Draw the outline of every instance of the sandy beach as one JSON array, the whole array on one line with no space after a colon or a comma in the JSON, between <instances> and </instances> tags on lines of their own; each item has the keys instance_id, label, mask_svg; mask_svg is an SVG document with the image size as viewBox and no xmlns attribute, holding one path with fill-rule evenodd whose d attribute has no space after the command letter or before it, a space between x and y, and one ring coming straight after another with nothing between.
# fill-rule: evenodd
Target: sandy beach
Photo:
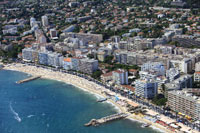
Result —
<instances>
[{"instance_id":1,"label":"sandy beach","mask_svg":"<svg viewBox=\"0 0 200 133\"><path fill-rule=\"evenodd\" d=\"M137 103L134 103L134 102L111 91L91 81L89 81L83 78L79 77L78 76L60 72L54 71L51 70L33 66L30 66L22 64L15 64L17 63L13 64L5 65L4 69L7 70L19 71L22 72L33 75L34 76L42 76L42 78L50 79L55 80L61 81L75 86L79 88L89 92L97 95L101 97L106 97L105 93L102 92L106 92L111 95L117 95L119 98L120 99L124 100L129 103L135 105L137 105ZM164 132L173 132L171 131L165 127L160 125L161 124L154 123L148 120L143 118L143 116L132 114L130 114L125 106L123 106L123 103L117 102L111 99L108 99L108 103L109 102L115 106L117 107L120 112L128 113L129 115L129 119L151 124L153 128L154 127L157 128ZM184 132L182 131L193 133L198 133L198 131L196 131L192 130L188 131L190 128L180 123L177 124L181 127L180 131L176 131L178 132ZM164 121L167 123L175 122L175 120L169 118L163 115L160 115L160 120ZM146 108L147 113L153 115L155 115L159 113L157 113L151 110L147 109Z\"/></svg>"}]
</instances>

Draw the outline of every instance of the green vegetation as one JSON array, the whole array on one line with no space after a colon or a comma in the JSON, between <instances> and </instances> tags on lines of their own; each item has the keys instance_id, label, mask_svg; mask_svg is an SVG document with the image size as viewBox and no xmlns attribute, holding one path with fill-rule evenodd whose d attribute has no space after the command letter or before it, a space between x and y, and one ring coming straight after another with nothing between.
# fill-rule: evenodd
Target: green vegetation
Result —
<instances>
[{"instance_id":1,"label":"green vegetation","mask_svg":"<svg viewBox=\"0 0 200 133\"><path fill-rule=\"evenodd\" d=\"M0 50L0 56L4 58L17 58L19 52L20 53L24 47L21 45L13 45L13 46L12 50L8 51Z\"/></svg>"},{"instance_id":2,"label":"green vegetation","mask_svg":"<svg viewBox=\"0 0 200 133\"><path fill-rule=\"evenodd\" d=\"M118 69L126 69L124 70L134 69L138 70L141 68L139 66L135 65L130 65L118 64L114 64L111 66L106 67L106 69L109 69L107 70L112 71Z\"/></svg>"},{"instance_id":3,"label":"green vegetation","mask_svg":"<svg viewBox=\"0 0 200 133\"><path fill-rule=\"evenodd\" d=\"M164 95L160 94L159 94L153 98L152 102L157 105L160 106L165 106L167 101L167 98L164 98Z\"/></svg>"},{"instance_id":4,"label":"green vegetation","mask_svg":"<svg viewBox=\"0 0 200 133\"><path fill-rule=\"evenodd\" d=\"M88 54L87 57L91 59L95 57L94 56L93 54Z\"/></svg>"},{"instance_id":5,"label":"green vegetation","mask_svg":"<svg viewBox=\"0 0 200 133\"><path fill-rule=\"evenodd\" d=\"M193 82L193 88L200 88L200 82Z\"/></svg>"},{"instance_id":6,"label":"green vegetation","mask_svg":"<svg viewBox=\"0 0 200 133\"><path fill-rule=\"evenodd\" d=\"M110 55L112 56L106 56L105 59L104 63L106 63L111 64L114 57L115 56Z\"/></svg>"},{"instance_id":7,"label":"green vegetation","mask_svg":"<svg viewBox=\"0 0 200 133\"><path fill-rule=\"evenodd\" d=\"M92 74L92 77L95 79L100 79L100 77L102 73L102 71L98 70L96 71Z\"/></svg>"},{"instance_id":8,"label":"green vegetation","mask_svg":"<svg viewBox=\"0 0 200 133\"><path fill-rule=\"evenodd\" d=\"M173 45L177 47L181 46L179 45L181 44L177 41L172 41L168 44Z\"/></svg>"}]
</instances>

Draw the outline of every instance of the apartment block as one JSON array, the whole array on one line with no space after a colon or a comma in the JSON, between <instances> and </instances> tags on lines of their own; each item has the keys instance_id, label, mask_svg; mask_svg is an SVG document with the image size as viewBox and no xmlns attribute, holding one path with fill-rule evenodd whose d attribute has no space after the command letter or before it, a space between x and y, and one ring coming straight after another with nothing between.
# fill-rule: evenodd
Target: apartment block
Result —
<instances>
[{"instance_id":1,"label":"apartment block","mask_svg":"<svg viewBox=\"0 0 200 133\"><path fill-rule=\"evenodd\" d=\"M79 70L80 71L84 73L86 73L91 74L97 70L98 70L98 61L97 60L84 58L85 59L80 59Z\"/></svg>"},{"instance_id":2,"label":"apartment block","mask_svg":"<svg viewBox=\"0 0 200 133\"><path fill-rule=\"evenodd\" d=\"M121 85L128 84L128 72L124 70L120 69L113 71L112 74L112 78L113 80L116 84Z\"/></svg>"},{"instance_id":3,"label":"apartment block","mask_svg":"<svg viewBox=\"0 0 200 133\"><path fill-rule=\"evenodd\" d=\"M186 89L182 90L172 91L168 92L168 105L172 111L179 112L186 115L190 116L192 118L199 119L200 117L199 118L200 108L200 103L199 105L200 101L199 96L197 96L192 92L194 91L198 91L199 93L199 90L190 89Z\"/></svg>"},{"instance_id":4,"label":"apartment block","mask_svg":"<svg viewBox=\"0 0 200 133\"><path fill-rule=\"evenodd\" d=\"M194 75L194 82L200 82L200 72L195 72Z\"/></svg>"},{"instance_id":5,"label":"apartment block","mask_svg":"<svg viewBox=\"0 0 200 133\"><path fill-rule=\"evenodd\" d=\"M156 96L157 95L158 83L152 80L144 80L141 79L137 80L134 82L135 86L135 91L136 95L140 96L147 99L150 99Z\"/></svg>"},{"instance_id":6,"label":"apartment block","mask_svg":"<svg viewBox=\"0 0 200 133\"><path fill-rule=\"evenodd\" d=\"M179 70L178 70L175 68L170 68L170 69L166 71L166 77L168 78L169 82L171 82L180 77L180 73Z\"/></svg>"},{"instance_id":7,"label":"apartment block","mask_svg":"<svg viewBox=\"0 0 200 133\"><path fill-rule=\"evenodd\" d=\"M163 64L164 63L158 62L146 62L148 63L144 63L141 67L141 71L152 71L156 72L160 75L165 75L165 68Z\"/></svg>"}]
</instances>

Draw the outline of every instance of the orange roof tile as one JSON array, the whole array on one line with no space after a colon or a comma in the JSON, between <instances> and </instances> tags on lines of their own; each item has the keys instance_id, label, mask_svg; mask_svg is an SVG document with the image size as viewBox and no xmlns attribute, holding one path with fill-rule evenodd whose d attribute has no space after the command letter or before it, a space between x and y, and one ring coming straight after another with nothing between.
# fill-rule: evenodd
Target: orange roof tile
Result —
<instances>
[{"instance_id":1,"label":"orange roof tile","mask_svg":"<svg viewBox=\"0 0 200 133\"><path fill-rule=\"evenodd\" d=\"M106 77L112 76L112 72L108 72L110 73L106 73L101 76Z\"/></svg>"},{"instance_id":2,"label":"orange roof tile","mask_svg":"<svg viewBox=\"0 0 200 133\"><path fill-rule=\"evenodd\" d=\"M71 62L71 58L64 58L64 61L67 62Z\"/></svg>"},{"instance_id":3,"label":"orange roof tile","mask_svg":"<svg viewBox=\"0 0 200 133\"><path fill-rule=\"evenodd\" d=\"M195 74L200 74L200 72L195 72Z\"/></svg>"}]
</instances>

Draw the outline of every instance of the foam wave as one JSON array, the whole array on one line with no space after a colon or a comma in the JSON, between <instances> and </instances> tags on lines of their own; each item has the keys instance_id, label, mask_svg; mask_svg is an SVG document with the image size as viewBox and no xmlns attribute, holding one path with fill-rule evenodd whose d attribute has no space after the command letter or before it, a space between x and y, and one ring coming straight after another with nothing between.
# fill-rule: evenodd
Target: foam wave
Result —
<instances>
[{"instance_id":1,"label":"foam wave","mask_svg":"<svg viewBox=\"0 0 200 133\"><path fill-rule=\"evenodd\" d=\"M115 110L119 113L121 112L120 108L116 106L116 105L109 101L107 101L105 102L113 106Z\"/></svg>"},{"instance_id":2,"label":"foam wave","mask_svg":"<svg viewBox=\"0 0 200 133\"><path fill-rule=\"evenodd\" d=\"M152 128L154 130L156 130L162 133L165 133L165 131L163 131L163 130L152 125L149 127ZM140 123L145 124L145 122L135 119L131 118L126 118L132 121Z\"/></svg>"},{"instance_id":3,"label":"foam wave","mask_svg":"<svg viewBox=\"0 0 200 133\"><path fill-rule=\"evenodd\" d=\"M16 112L15 111L12 106L12 105L11 101L9 107L10 107L10 111L14 114L14 118L19 122L21 122L21 118L20 118L18 113Z\"/></svg>"},{"instance_id":4,"label":"foam wave","mask_svg":"<svg viewBox=\"0 0 200 133\"><path fill-rule=\"evenodd\" d=\"M28 116L26 117L28 118L30 118L36 115L30 115Z\"/></svg>"},{"instance_id":5,"label":"foam wave","mask_svg":"<svg viewBox=\"0 0 200 133\"><path fill-rule=\"evenodd\" d=\"M149 126L154 130L156 130L160 132L165 133L165 131L161 130L161 129L154 126Z\"/></svg>"},{"instance_id":6,"label":"foam wave","mask_svg":"<svg viewBox=\"0 0 200 133\"><path fill-rule=\"evenodd\" d=\"M132 121L140 123L145 124L145 122L141 121L131 118L126 118Z\"/></svg>"},{"instance_id":7,"label":"foam wave","mask_svg":"<svg viewBox=\"0 0 200 133\"><path fill-rule=\"evenodd\" d=\"M104 98L104 97L94 92L92 92L84 88L79 87L77 87L83 91L88 92L90 94L91 94L97 98L98 100Z\"/></svg>"}]
</instances>

